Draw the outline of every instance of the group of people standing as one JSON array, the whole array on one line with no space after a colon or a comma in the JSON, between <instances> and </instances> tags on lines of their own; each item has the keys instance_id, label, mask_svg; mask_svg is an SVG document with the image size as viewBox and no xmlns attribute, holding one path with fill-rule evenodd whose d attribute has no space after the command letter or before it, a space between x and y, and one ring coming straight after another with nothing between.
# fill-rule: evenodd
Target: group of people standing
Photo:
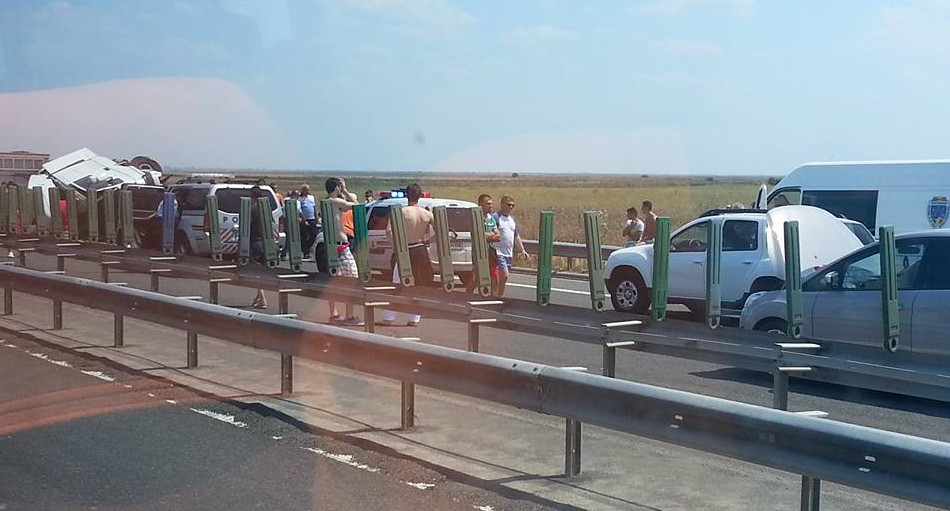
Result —
<instances>
[{"instance_id":1,"label":"group of people standing","mask_svg":"<svg viewBox=\"0 0 950 511\"><path fill-rule=\"evenodd\" d=\"M621 234L625 242L625 247L653 243L656 236L656 224L657 216L653 209L652 201L644 200L639 211L633 206L627 209L627 219L622 230Z\"/></svg>"},{"instance_id":2,"label":"group of people standing","mask_svg":"<svg viewBox=\"0 0 950 511\"><path fill-rule=\"evenodd\" d=\"M489 271L492 283L492 296L503 297L515 256L526 260L529 256L524 246L518 225L512 213L516 205L514 198L507 195L501 197L498 211L494 211L494 205L493 198L488 194L481 194L477 200L484 214L484 227L486 240L489 244ZM467 287L468 291L472 292L477 285L474 275Z\"/></svg>"}]
</instances>

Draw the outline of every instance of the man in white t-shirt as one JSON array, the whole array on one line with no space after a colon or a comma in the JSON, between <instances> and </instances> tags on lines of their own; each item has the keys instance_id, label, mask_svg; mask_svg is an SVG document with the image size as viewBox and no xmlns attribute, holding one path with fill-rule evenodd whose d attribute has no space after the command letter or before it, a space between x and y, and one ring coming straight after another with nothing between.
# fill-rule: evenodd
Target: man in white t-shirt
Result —
<instances>
[{"instance_id":1,"label":"man in white t-shirt","mask_svg":"<svg viewBox=\"0 0 950 511\"><path fill-rule=\"evenodd\" d=\"M624 237L625 247L635 246L641 242L645 226L643 221L638 218L638 210L634 207L627 208L627 220L622 231L622 236Z\"/></svg>"},{"instance_id":2,"label":"man in white t-shirt","mask_svg":"<svg viewBox=\"0 0 950 511\"><path fill-rule=\"evenodd\" d=\"M521 258L528 259L528 254L524 247L516 221L511 214L515 206L515 202L512 197L506 195L501 198L499 211L495 214L496 226L500 235L500 240L492 245L496 252L498 261L498 278L495 296L499 297L503 296L515 253Z\"/></svg>"}]
</instances>

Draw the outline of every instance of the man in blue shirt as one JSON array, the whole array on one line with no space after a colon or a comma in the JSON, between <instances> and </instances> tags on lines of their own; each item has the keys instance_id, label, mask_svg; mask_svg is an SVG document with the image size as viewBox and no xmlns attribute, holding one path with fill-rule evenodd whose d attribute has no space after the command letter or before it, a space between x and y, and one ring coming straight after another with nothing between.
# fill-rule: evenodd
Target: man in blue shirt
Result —
<instances>
[{"instance_id":1,"label":"man in blue shirt","mask_svg":"<svg viewBox=\"0 0 950 511\"><path fill-rule=\"evenodd\" d=\"M301 242L301 248L304 259L310 259L311 255L311 251L316 240L318 230L315 207L315 198L310 192L310 186L305 184L301 186L299 202L300 206Z\"/></svg>"}]
</instances>

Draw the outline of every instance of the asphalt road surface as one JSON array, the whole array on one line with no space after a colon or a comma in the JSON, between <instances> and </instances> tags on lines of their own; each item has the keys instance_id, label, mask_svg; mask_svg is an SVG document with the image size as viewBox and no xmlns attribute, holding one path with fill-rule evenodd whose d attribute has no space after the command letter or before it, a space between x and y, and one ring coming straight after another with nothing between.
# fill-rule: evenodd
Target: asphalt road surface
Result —
<instances>
[{"instance_id":1,"label":"asphalt road surface","mask_svg":"<svg viewBox=\"0 0 950 511\"><path fill-rule=\"evenodd\" d=\"M6 337L0 345L0 510L128 509L145 510L293 509L348 510L360 509L397 510L437 509L442 510L552 510L533 497L502 489L509 498L490 490L457 482L409 460L364 450L347 443L309 433L263 411L215 400L158 378L124 372L97 359L79 356L23 339Z\"/></svg>"}]
</instances>

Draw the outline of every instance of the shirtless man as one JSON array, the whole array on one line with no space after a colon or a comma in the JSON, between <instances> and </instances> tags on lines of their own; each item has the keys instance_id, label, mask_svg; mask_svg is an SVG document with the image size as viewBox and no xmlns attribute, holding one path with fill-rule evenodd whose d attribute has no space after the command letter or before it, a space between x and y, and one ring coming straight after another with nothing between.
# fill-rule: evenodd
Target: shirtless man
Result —
<instances>
[{"instance_id":1,"label":"shirtless man","mask_svg":"<svg viewBox=\"0 0 950 511\"><path fill-rule=\"evenodd\" d=\"M407 188L406 192L408 205L402 208L402 212L413 277L416 286L432 286L434 279L434 273L428 253L428 245L432 235L434 218L432 212L417 205L422 193L420 185L414 183ZM396 321L396 311L384 310L382 314L382 320L378 323L384 326L391 325ZM411 314L408 321L407 326L418 326L422 316L418 314ZM400 284L398 262L394 266L393 283ZM390 223L389 237L393 247Z\"/></svg>"},{"instance_id":2,"label":"shirtless man","mask_svg":"<svg viewBox=\"0 0 950 511\"><path fill-rule=\"evenodd\" d=\"M352 207L358 203L353 195L346 190L345 183L342 178L328 178L325 183L325 188L328 194L328 199L333 205L334 216L332 220L335 224L338 236L337 243L331 243L330 240L325 240L327 250L337 249L340 263L338 275L348 277L359 278L356 262L349 247L349 239L342 226L342 215L344 211L352 210ZM329 301L331 315L329 323L345 326L363 326L364 322L354 315L354 306L351 302L345 305L346 318L339 316L335 301ZM330 221L324 218L324 222Z\"/></svg>"}]
</instances>

